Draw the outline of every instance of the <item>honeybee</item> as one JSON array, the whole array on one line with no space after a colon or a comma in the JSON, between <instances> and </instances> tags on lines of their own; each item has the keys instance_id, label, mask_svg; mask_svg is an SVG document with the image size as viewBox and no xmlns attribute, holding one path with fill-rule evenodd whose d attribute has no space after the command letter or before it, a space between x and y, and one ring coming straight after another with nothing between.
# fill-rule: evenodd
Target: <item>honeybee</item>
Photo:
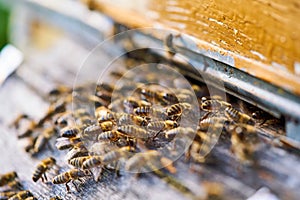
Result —
<instances>
[{"instance_id":1,"label":"honeybee","mask_svg":"<svg viewBox=\"0 0 300 200\"><path fill-rule=\"evenodd\" d=\"M8 183L7 184L8 187L12 189L18 190L22 190L23 188L22 184L17 180L14 180Z\"/></svg>"},{"instance_id":2,"label":"honeybee","mask_svg":"<svg viewBox=\"0 0 300 200\"><path fill-rule=\"evenodd\" d=\"M0 176L0 186L3 186L9 183L10 182L14 181L17 177L18 179L18 176L16 172L14 171L10 172L9 172L5 174L1 175Z\"/></svg>"},{"instance_id":3,"label":"honeybee","mask_svg":"<svg viewBox=\"0 0 300 200\"><path fill-rule=\"evenodd\" d=\"M152 159L152 158L156 158L161 155L160 154L158 151L154 150L147 150L149 151L138 153L135 154L135 155L128 159L127 163L126 161L125 169L129 171L133 171L140 170L141 168L146 166L148 161Z\"/></svg>"},{"instance_id":4,"label":"honeybee","mask_svg":"<svg viewBox=\"0 0 300 200\"><path fill-rule=\"evenodd\" d=\"M134 124L140 126L146 126L148 124L148 120L146 118L135 115L129 114L123 114L119 119L118 123L120 124L118 125L123 125Z\"/></svg>"},{"instance_id":5,"label":"honeybee","mask_svg":"<svg viewBox=\"0 0 300 200\"><path fill-rule=\"evenodd\" d=\"M80 125L80 129L81 129L89 125L93 124L94 121L92 117L90 116L84 116L80 117L76 119L76 123Z\"/></svg>"},{"instance_id":6,"label":"honeybee","mask_svg":"<svg viewBox=\"0 0 300 200\"><path fill-rule=\"evenodd\" d=\"M201 183L202 185L205 189L206 195L206 199L214 199L216 200L221 199L219 200L223 199L224 188L222 184L215 182L209 182L205 181Z\"/></svg>"},{"instance_id":7,"label":"honeybee","mask_svg":"<svg viewBox=\"0 0 300 200\"><path fill-rule=\"evenodd\" d=\"M8 199L13 196L17 194L17 191L2 191L4 192L0 192L0 199Z\"/></svg>"},{"instance_id":8,"label":"honeybee","mask_svg":"<svg viewBox=\"0 0 300 200\"><path fill-rule=\"evenodd\" d=\"M240 124L233 124L229 126L226 127L226 132L227 130L230 134L233 131L242 132L248 135L248 137L252 136L256 137L257 135L257 131L258 131L255 126L247 124L243 124L239 123Z\"/></svg>"},{"instance_id":9,"label":"honeybee","mask_svg":"<svg viewBox=\"0 0 300 200\"><path fill-rule=\"evenodd\" d=\"M28 142L24 149L25 149L25 152L30 153L32 153L32 151L34 148L35 142L36 144L37 137L29 136L28 138Z\"/></svg>"},{"instance_id":10,"label":"honeybee","mask_svg":"<svg viewBox=\"0 0 300 200\"><path fill-rule=\"evenodd\" d=\"M88 138L96 136L102 132L102 128L100 126L96 125L92 125L87 127L86 127L83 132L83 136L82 134L83 137L88 137Z\"/></svg>"},{"instance_id":11,"label":"honeybee","mask_svg":"<svg viewBox=\"0 0 300 200\"><path fill-rule=\"evenodd\" d=\"M130 146L127 146L119 148L107 153L102 156L102 160L101 160L103 164L109 164L115 161L119 160L119 159L124 157L125 158L131 155L134 150L135 152L135 148Z\"/></svg>"},{"instance_id":12,"label":"honeybee","mask_svg":"<svg viewBox=\"0 0 300 200\"><path fill-rule=\"evenodd\" d=\"M199 129L205 131L203 130L208 130L210 126L211 127L214 128L219 127L217 128L222 128L227 121L228 121L227 118L223 117L210 117L205 119L204 119L199 122Z\"/></svg>"},{"instance_id":13,"label":"honeybee","mask_svg":"<svg viewBox=\"0 0 300 200\"><path fill-rule=\"evenodd\" d=\"M114 91L114 86L108 83L99 83L101 84L97 84L96 89L96 91L103 91L103 90L108 92L111 93Z\"/></svg>"},{"instance_id":14,"label":"honeybee","mask_svg":"<svg viewBox=\"0 0 300 200\"><path fill-rule=\"evenodd\" d=\"M18 192L16 194L9 198L9 200L20 200L27 199L29 197L33 197L33 195L30 191L26 190Z\"/></svg>"},{"instance_id":15,"label":"honeybee","mask_svg":"<svg viewBox=\"0 0 300 200\"><path fill-rule=\"evenodd\" d=\"M98 138L99 141L103 141L107 140L112 142L118 146L135 146L136 142L136 138L134 137L129 136L118 131L106 131L108 132L104 132L99 135Z\"/></svg>"},{"instance_id":16,"label":"honeybee","mask_svg":"<svg viewBox=\"0 0 300 200\"><path fill-rule=\"evenodd\" d=\"M192 129L194 128L188 127L179 127L166 131L165 136L167 138L172 138L178 135L185 135L187 136L192 135L196 132Z\"/></svg>"},{"instance_id":17,"label":"honeybee","mask_svg":"<svg viewBox=\"0 0 300 200\"><path fill-rule=\"evenodd\" d=\"M80 146L81 142L81 137L79 136L75 136L77 137L69 138L58 138L56 139L56 143L55 145L58 150L64 150L69 149L77 145L78 146Z\"/></svg>"},{"instance_id":18,"label":"honeybee","mask_svg":"<svg viewBox=\"0 0 300 200\"><path fill-rule=\"evenodd\" d=\"M179 102L190 103L193 101L193 96L186 94L179 94L176 96L178 100L177 102L174 102L175 104Z\"/></svg>"},{"instance_id":19,"label":"honeybee","mask_svg":"<svg viewBox=\"0 0 300 200\"><path fill-rule=\"evenodd\" d=\"M201 109L205 111L212 112L217 112L225 110L227 108L231 108L232 106L231 104L221 100L210 99L212 100L206 100L201 103Z\"/></svg>"},{"instance_id":20,"label":"honeybee","mask_svg":"<svg viewBox=\"0 0 300 200\"><path fill-rule=\"evenodd\" d=\"M46 172L52 167L56 164L56 160L52 157L48 157L48 158L42 160L37 166L33 174L32 179L35 183L36 182L41 178L44 183L44 178L47 182L47 179Z\"/></svg>"},{"instance_id":21,"label":"honeybee","mask_svg":"<svg viewBox=\"0 0 300 200\"><path fill-rule=\"evenodd\" d=\"M72 169L68 171L60 174L54 177L52 181L54 185L55 184L65 184L68 194L70 191L70 189L68 185L69 182L72 182L78 192L78 189L75 183L73 182L76 180L80 180L78 181L82 182L81 178L88 176L91 176L91 173L87 170L76 169Z\"/></svg>"},{"instance_id":22,"label":"honeybee","mask_svg":"<svg viewBox=\"0 0 300 200\"><path fill-rule=\"evenodd\" d=\"M54 120L54 124L59 126L60 127L64 127L68 125L69 123L70 125L71 119L71 113L67 111L66 112L60 113L56 115L55 116Z\"/></svg>"},{"instance_id":23,"label":"honeybee","mask_svg":"<svg viewBox=\"0 0 300 200\"><path fill-rule=\"evenodd\" d=\"M159 98L158 94L157 92L150 89L146 89L142 88L144 89L140 89L140 92L142 99L146 100L150 102L154 102L152 101L156 102Z\"/></svg>"},{"instance_id":24,"label":"honeybee","mask_svg":"<svg viewBox=\"0 0 300 200\"><path fill-rule=\"evenodd\" d=\"M123 133L134 137L147 139L148 138L152 137L146 130L137 126L133 125L123 125L125 126L120 126L116 129L119 131Z\"/></svg>"},{"instance_id":25,"label":"honeybee","mask_svg":"<svg viewBox=\"0 0 300 200\"><path fill-rule=\"evenodd\" d=\"M206 96L201 98L201 103L202 103L208 100L212 100L223 101L223 97L222 97L218 95L213 95L211 96Z\"/></svg>"},{"instance_id":26,"label":"honeybee","mask_svg":"<svg viewBox=\"0 0 300 200\"><path fill-rule=\"evenodd\" d=\"M242 113L234 108L232 107L228 107L225 109L225 113L228 118L233 120L234 122L239 123L243 123L254 124L254 122L252 118L246 114Z\"/></svg>"},{"instance_id":27,"label":"honeybee","mask_svg":"<svg viewBox=\"0 0 300 200\"><path fill-rule=\"evenodd\" d=\"M98 120L102 118L104 117L102 116L106 116L110 113L112 113L108 108L104 106L99 106L101 107L97 107L95 111L95 116Z\"/></svg>"},{"instance_id":28,"label":"honeybee","mask_svg":"<svg viewBox=\"0 0 300 200\"><path fill-rule=\"evenodd\" d=\"M103 164L102 160L102 156L92 156L90 157L83 162L81 166L82 166L83 169L88 169L99 166Z\"/></svg>"},{"instance_id":29,"label":"honeybee","mask_svg":"<svg viewBox=\"0 0 300 200\"><path fill-rule=\"evenodd\" d=\"M72 138L72 137L76 137L79 132L80 132L80 128L76 126L74 126L68 127L70 126L66 127L62 129L61 128L60 135L61 137Z\"/></svg>"},{"instance_id":30,"label":"honeybee","mask_svg":"<svg viewBox=\"0 0 300 200\"><path fill-rule=\"evenodd\" d=\"M45 122L53 116L58 113L61 113L66 111L66 102L64 101L57 101L59 102L50 105L45 115L38 121L37 125L38 127L42 126Z\"/></svg>"},{"instance_id":31,"label":"honeybee","mask_svg":"<svg viewBox=\"0 0 300 200\"><path fill-rule=\"evenodd\" d=\"M165 103L166 104L174 104L179 103L179 101L178 96L173 93L165 92L161 92L159 93L160 99L162 99Z\"/></svg>"},{"instance_id":32,"label":"honeybee","mask_svg":"<svg viewBox=\"0 0 300 200\"><path fill-rule=\"evenodd\" d=\"M111 95L113 95L109 92L105 91L96 91L96 94L94 94L105 102L110 102L111 100Z\"/></svg>"},{"instance_id":33,"label":"honeybee","mask_svg":"<svg viewBox=\"0 0 300 200\"><path fill-rule=\"evenodd\" d=\"M48 95L51 96L58 96L63 94L70 93L72 92L72 88L69 87L64 85L60 85L55 88L49 91Z\"/></svg>"},{"instance_id":34,"label":"honeybee","mask_svg":"<svg viewBox=\"0 0 300 200\"><path fill-rule=\"evenodd\" d=\"M74 158L80 157L87 156L89 152L88 151L85 146L76 144L67 154L66 157L67 160L70 160Z\"/></svg>"},{"instance_id":35,"label":"honeybee","mask_svg":"<svg viewBox=\"0 0 300 200\"><path fill-rule=\"evenodd\" d=\"M125 165L125 169L129 171L140 172L140 170L149 168L152 172L152 170L156 170L162 167L165 167L168 171L172 173L176 173L176 168L172 165L172 161L171 160L167 158L162 156L161 153L155 150L147 150L149 151L138 153L136 153L133 157L129 158Z\"/></svg>"},{"instance_id":36,"label":"honeybee","mask_svg":"<svg viewBox=\"0 0 300 200\"><path fill-rule=\"evenodd\" d=\"M105 101L105 100L95 95L89 95L87 99L87 100L92 102L94 103L96 108L102 107L103 106L107 106L109 103L109 101Z\"/></svg>"},{"instance_id":37,"label":"honeybee","mask_svg":"<svg viewBox=\"0 0 300 200\"><path fill-rule=\"evenodd\" d=\"M25 119L29 119L29 116L26 114L22 114L18 115L15 119L15 121L14 119L12 123L11 121L10 127L14 127L14 128L18 129L20 124L21 120Z\"/></svg>"},{"instance_id":38,"label":"honeybee","mask_svg":"<svg viewBox=\"0 0 300 200\"><path fill-rule=\"evenodd\" d=\"M143 100L139 100L133 97L129 97L123 100L123 105L126 113L132 113L134 108L140 107L143 106L151 106L151 103L148 102Z\"/></svg>"},{"instance_id":39,"label":"honeybee","mask_svg":"<svg viewBox=\"0 0 300 200\"><path fill-rule=\"evenodd\" d=\"M124 147L123 147L116 149L113 150L100 156L93 156L90 158L84 161L82 165L83 169L88 169L102 165L106 165L114 162L117 161L122 158L125 158L131 155L131 154L133 150L134 152L135 148L130 146L126 146Z\"/></svg>"},{"instance_id":40,"label":"honeybee","mask_svg":"<svg viewBox=\"0 0 300 200\"><path fill-rule=\"evenodd\" d=\"M143 107L139 107L135 108L133 112L137 115L143 117L152 117L162 119L166 119L167 117L167 113L162 109L158 109L154 108L151 106L141 106Z\"/></svg>"},{"instance_id":41,"label":"honeybee","mask_svg":"<svg viewBox=\"0 0 300 200\"><path fill-rule=\"evenodd\" d=\"M200 136L200 140L202 141L193 141L190 147L189 154L193 160L200 163L204 163L205 161L205 157L204 157L209 150L211 149L210 146L210 140L209 136L202 132L200 132L198 131L197 135Z\"/></svg>"},{"instance_id":42,"label":"honeybee","mask_svg":"<svg viewBox=\"0 0 300 200\"><path fill-rule=\"evenodd\" d=\"M70 165L71 165L77 168L82 168L84 162L90 158L92 157L90 156L85 156L81 157L78 157L71 159L68 161Z\"/></svg>"},{"instance_id":43,"label":"honeybee","mask_svg":"<svg viewBox=\"0 0 300 200\"><path fill-rule=\"evenodd\" d=\"M192 107L191 104L187 103L179 103L175 104L171 105L173 106L168 107L166 111L168 116L180 115L185 111L190 111Z\"/></svg>"},{"instance_id":44,"label":"honeybee","mask_svg":"<svg viewBox=\"0 0 300 200\"><path fill-rule=\"evenodd\" d=\"M22 134L18 135L18 139L20 139L31 136L33 132L37 127L37 123L35 121L31 120L29 123L28 127Z\"/></svg>"},{"instance_id":45,"label":"honeybee","mask_svg":"<svg viewBox=\"0 0 300 200\"><path fill-rule=\"evenodd\" d=\"M42 134L38 135L38 136L35 142L33 148L33 152L31 153L35 154L40 152L47 143L57 132L56 128L52 127L48 127L50 128L45 129Z\"/></svg>"},{"instance_id":46,"label":"honeybee","mask_svg":"<svg viewBox=\"0 0 300 200\"><path fill-rule=\"evenodd\" d=\"M100 126L102 131L108 131L112 130L113 126L114 125L112 121L106 121L99 124L99 126Z\"/></svg>"},{"instance_id":47,"label":"honeybee","mask_svg":"<svg viewBox=\"0 0 300 200\"><path fill-rule=\"evenodd\" d=\"M258 145L258 137L256 133L253 128L248 125L238 124L240 125L233 125L229 128L231 135L231 150L237 158L241 162L246 165L252 165L253 163L254 153L257 149Z\"/></svg>"},{"instance_id":48,"label":"honeybee","mask_svg":"<svg viewBox=\"0 0 300 200\"><path fill-rule=\"evenodd\" d=\"M154 139L161 131L176 128L179 126L177 122L175 121L169 120L165 120L167 121L156 121L150 122L147 126L147 130L154 131L156 131L157 132L155 136L154 135Z\"/></svg>"},{"instance_id":49,"label":"honeybee","mask_svg":"<svg viewBox=\"0 0 300 200\"><path fill-rule=\"evenodd\" d=\"M115 130L114 131L110 131L102 132L102 133L98 135L98 141L107 140L109 140L113 142L117 140L118 140L118 137L119 139L121 133ZM122 134L125 136L127 135Z\"/></svg>"},{"instance_id":50,"label":"honeybee","mask_svg":"<svg viewBox=\"0 0 300 200\"><path fill-rule=\"evenodd\" d=\"M107 121L111 121L114 122L119 115L117 113L113 112L109 112L107 113L106 113L100 116L97 116L97 120L99 124L100 123Z\"/></svg>"}]
</instances>

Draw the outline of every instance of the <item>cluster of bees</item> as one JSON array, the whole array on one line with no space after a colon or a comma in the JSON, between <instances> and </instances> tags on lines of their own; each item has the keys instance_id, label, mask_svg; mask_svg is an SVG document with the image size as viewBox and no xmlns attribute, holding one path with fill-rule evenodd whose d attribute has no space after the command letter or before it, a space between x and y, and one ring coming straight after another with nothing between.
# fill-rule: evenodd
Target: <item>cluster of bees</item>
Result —
<instances>
[{"instance_id":1,"label":"cluster of bees","mask_svg":"<svg viewBox=\"0 0 300 200\"><path fill-rule=\"evenodd\" d=\"M30 191L26 190L24 190L23 186L20 182L18 176L16 172L12 171L5 174L0 175L0 187L4 187L4 191L3 189L0 193L0 199L19 200L23 199L30 200L34 200L36 199Z\"/></svg>"},{"instance_id":2,"label":"cluster of bees","mask_svg":"<svg viewBox=\"0 0 300 200\"><path fill-rule=\"evenodd\" d=\"M239 111L219 96L207 97L207 90L194 84L189 88L176 86L165 88L159 85L145 85L139 76L124 78L124 73L111 72L112 79L123 79L123 86L106 83L96 84L95 94L85 94L90 86L81 86L74 89L64 86L60 86L49 93L51 104L44 117L37 121L24 114L16 118L12 125L19 128L21 122L26 119L28 128L17 137L28 139L29 143L24 150L34 156L45 150L52 138L56 139L56 148L61 151L65 151L66 159L71 167L68 171L58 174L52 178L52 184L65 184L68 192L70 191L69 185L70 181L78 191L76 182L83 182L83 179L93 177L97 182L101 177L101 170L106 169L113 169L118 172L122 170L133 172L155 171L163 168L168 173L172 174L176 173L176 168L172 163L184 153L186 157L194 162L205 163L205 156L212 148L214 139L218 139L218 134L229 134L231 139L231 149L238 160L245 164L253 164L253 153L257 148L258 138L253 118ZM50 157L42 160L35 170L32 178L34 182L40 180L47 181L46 172L57 166L54 158ZM94 113L88 108L75 108L71 111L71 103L75 93L86 95L77 95L77 100L93 102L95 106ZM142 80L159 81L160 77L155 74L148 73Z\"/></svg>"}]
</instances>

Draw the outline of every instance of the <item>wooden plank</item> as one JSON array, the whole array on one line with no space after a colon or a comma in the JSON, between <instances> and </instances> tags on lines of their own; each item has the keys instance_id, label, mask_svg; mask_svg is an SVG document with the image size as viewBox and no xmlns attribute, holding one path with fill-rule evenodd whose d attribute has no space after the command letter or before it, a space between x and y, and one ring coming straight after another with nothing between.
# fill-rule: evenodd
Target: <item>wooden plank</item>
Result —
<instances>
[{"instance_id":1,"label":"wooden plank","mask_svg":"<svg viewBox=\"0 0 300 200\"><path fill-rule=\"evenodd\" d=\"M92 8L97 10L109 16L119 23L126 25L131 28L146 28L150 27L154 28L171 29L193 36L200 50L204 54L209 57L216 54L213 58L226 63L223 57L228 57L232 60L229 64L248 73L299 95L300 94L299 63L300 52L296 49L300 44L300 36L299 34L300 26L294 23L299 17L299 7L298 2L292 0L287 2L282 0L272 1L254 1L249 3L241 0L237 1L233 1L229 0L223 1L170 1L159 2L155 0L151 0L140 2L134 1L130 3L122 0L106 1L108 0L83 0Z\"/></svg>"}]
</instances>

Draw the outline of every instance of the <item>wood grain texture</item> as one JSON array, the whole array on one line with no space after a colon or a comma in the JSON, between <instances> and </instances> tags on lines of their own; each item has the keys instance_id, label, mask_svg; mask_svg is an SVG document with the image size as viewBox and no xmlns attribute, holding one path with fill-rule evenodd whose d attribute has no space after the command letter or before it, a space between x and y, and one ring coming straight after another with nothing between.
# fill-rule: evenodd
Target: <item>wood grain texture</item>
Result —
<instances>
[{"instance_id":1,"label":"wood grain texture","mask_svg":"<svg viewBox=\"0 0 300 200\"><path fill-rule=\"evenodd\" d=\"M172 29L195 37L200 50L206 51L208 56L211 52L219 54L221 56L228 56L235 61L231 65L248 73L299 95L300 81L299 75L300 51L297 49L300 44L300 26L296 22L299 18L300 9L299 2L292 0L287 1L281 0L274 1L264 0L249 1L239 0L235 1L231 0L197 1L199 0L185 1L168 0L162 2L157 0L139 1L132 1L131 3L121 0L108 1L104 0L94 0L96 1L83 0L83 2L91 2L90 6L97 10L106 14L118 22L126 25L132 28L140 28L147 27ZM221 62L225 61L220 59Z\"/></svg>"}]
</instances>

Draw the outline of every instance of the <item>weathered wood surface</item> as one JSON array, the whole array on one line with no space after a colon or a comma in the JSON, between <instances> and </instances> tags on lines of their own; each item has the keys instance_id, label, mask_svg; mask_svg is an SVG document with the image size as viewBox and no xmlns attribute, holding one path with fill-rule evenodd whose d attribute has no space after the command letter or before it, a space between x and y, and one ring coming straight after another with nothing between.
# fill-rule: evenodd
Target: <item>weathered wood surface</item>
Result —
<instances>
[{"instance_id":1,"label":"weathered wood surface","mask_svg":"<svg viewBox=\"0 0 300 200\"><path fill-rule=\"evenodd\" d=\"M293 0L287 1L282 0L272 1L267 0L259 1L246 2L242 0L235 1L231 0L213 0L201 1L197 0L175 1L171 0L162 2L154 0L128 2L123 0L81 0L87 3L90 7L107 15L119 23L127 26L131 28L147 28L151 27L161 29L170 29L193 36L202 54L235 67L259 78L297 94L300 95L299 62L299 51L297 50L300 40L299 30L300 26L294 22L299 16L299 3Z\"/></svg>"},{"instance_id":2,"label":"weathered wood surface","mask_svg":"<svg viewBox=\"0 0 300 200\"><path fill-rule=\"evenodd\" d=\"M72 193L67 195L64 185L56 185L39 183L33 183L31 179L32 172L40 159L51 155L58 158L58 165L62 166L61 172L67 169L64 158L64 152L52 151L48 149L36 158L32 158L22 150L27 140L17 140L17 131L9 128L8 124L20 113L25 112L37 119L43 115L48 105L44 95L57 84L62 83L72 86L79 64L89 51L83 48L70 39L65 39L57 43L47 52L33 51L15 75L10 78L0 89L0 126L1 130L0 137L0 174L13 170L17 171L25 188L31 190L38 199L47 199L58 194L65 199L187 199L193 197L184 195L151 173L146 174L138 178L131 174L123 174L118 178L113 171L106 171L98 183L90 179L82 186L82 191L76 192L72 187ZM210 154L209 163L205 164L186 163L183 158L174 163L178 170L173 176L194 193L194 197L203 195L204 189L202 182L211 181L222 183L224 187L224 199L245 199L254 194L260 187L268 187L279 199L299 199L300 193L300 171L299 167L300 161L299 155L287 151L267 144L257 155L257 165L252 168L243 166L239 164L229 150L229 143L228 139L223 139ZM109 55L103 52L99 59L109 59ZM52 53L60 50L62 43L64 51L54 54ZM54 149L54 141L50 141Z\"/></svg>"}]
</instances>

